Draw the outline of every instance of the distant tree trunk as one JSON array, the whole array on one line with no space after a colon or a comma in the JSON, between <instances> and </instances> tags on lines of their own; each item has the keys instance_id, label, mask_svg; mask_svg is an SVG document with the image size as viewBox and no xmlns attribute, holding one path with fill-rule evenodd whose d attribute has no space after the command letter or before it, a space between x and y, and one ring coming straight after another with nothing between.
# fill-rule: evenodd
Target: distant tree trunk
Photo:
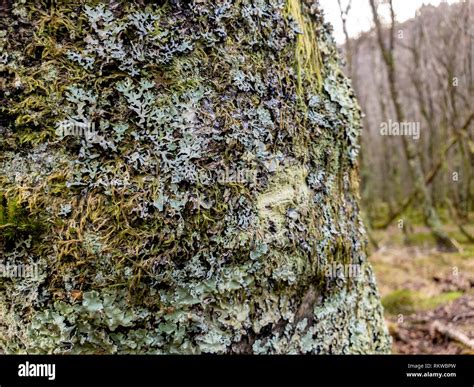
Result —
<instances>
[{"instance_id":1,"label":"distant tree trunk","mask_svg":"<svg viewBox=\"0 0 474 387\"><path fill-rule=\"evenodd\" d=\"M219 2L164 2L84 2L14 2L8 17L6 36L0 35L0 72L7 82L0 94L5 134L0 142L1 162L0 251L5 262L39 269L37 275L0 280L0 351L11 353L383 353L391 350L372 270L366 258L366 235L359 214L357 155L361 115L348 81L342 74L335 47L314 2L299 0Z\"/></svg>"},{"instance_id":2,"label":"distant tree trunk","mask_svg":"<svg viewBox=\"0 0 474 387\"><path fill-rule=\"evenodd\" d=\"M352 79L354 78L353 65L353 53L352 42L349 35L347 28L347 21L348 15L352 5L352 0L347 0L346 6L345 8L340 0L338 0L338 3L343 30L345 38L345 52L346 60L348 68L348 74Z\"/></svg>"},{"instance_id":3,"label":"distant tree trunk","mask_svg":"<svg viewBox=\"0 0 474 387\"><path fill-rule=\"evenodd\" d=\"M392 215L394 210L393 200L401 197L401 185L399 179L399 175L397 171L398 167L397 162L394 160L390 145L387 138L387 141L382 141L383 161L384 175L388 177L383 180L383 196L384 200L388 205L389 211L389 215ZM379 77L377 73L375 76L375 80L378 90L380 90L379 104L380 108L381 116L384 120L387 120L389 116L387 112L387 105L385 99L385 93L384 84L381 78L383 77L383 72ZM376 68L375 58L377 57L377 51L373 49L372 61L373 59L373 68ZM376 198L372 199L376 201Z\"/></svg>"},{"instance_id":4,"label":"distant tree trunk","mask_svg":"<svg viewBox=\"0 0 474 387\"><path fill-rule=\"evenodd\" d=\"M411 175L416 189L422 202L422 206L426 225L430 228L440 247L447 250L454 251L458 250L457 243L453 240L443 231L441 222L438 214L433 205L432 200L426 185L420 157L414 144L407 136L402 136L403 145L407 158ZM399 98L396 82L396 74L394 52L394 38L395 18L393 10L392 0L389 0L391 15L391 23L389 41L389 47L387 48L384 42L383 33L376 6L375 0L370 0L371 7L376 28L377 37L382 56L387 69L390 93L395 110L397 121L401 123L405 122L405 115L401 104Z\"/></svg>"}]
</instances>

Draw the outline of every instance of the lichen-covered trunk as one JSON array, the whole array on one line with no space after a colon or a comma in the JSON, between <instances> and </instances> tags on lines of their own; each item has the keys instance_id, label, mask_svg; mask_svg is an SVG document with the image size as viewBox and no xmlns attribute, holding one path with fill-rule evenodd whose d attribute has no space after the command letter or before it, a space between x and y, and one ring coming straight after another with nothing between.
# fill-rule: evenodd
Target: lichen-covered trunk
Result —
<instances>
[{"instance_id":1,"label":"lichen-covered trunk","mask_svg":"<svg viewBox=\"0 0 474 387\"><path fill-rule=\"evenodd\" d=\"M189 1L148 2L86 1L80 3L18 0L6 3L0 38L1 111L0 170L0 248L3 274L0 280L0 352L13 353L383 353L391 349L372 271L367 261L365 231L359 215L357 157L360 126L358 107L347 79L340 71L335 45L317 7L309 1L291 0Z\"/></svg>"}]
</instances>

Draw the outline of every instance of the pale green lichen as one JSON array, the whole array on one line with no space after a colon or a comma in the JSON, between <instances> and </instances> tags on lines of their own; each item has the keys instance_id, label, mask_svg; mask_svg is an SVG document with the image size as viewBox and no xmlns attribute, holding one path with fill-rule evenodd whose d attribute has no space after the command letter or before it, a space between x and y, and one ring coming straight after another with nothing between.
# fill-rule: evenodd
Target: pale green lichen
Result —
<instances>
[{"instance_id":1,"label":"pale green lichen","mask_svg":"<svg viewBox=\"0 0 474 387\"><path fill-rule=\"evenodd\" d=\"M282 166L277 169L271 177L269 182L267 191L260 194L257 198L257 206L260 223L260 227L264 230L274 227L277 230L272 233L275 239L285 238L285 232L286 218L289 216L295 218L299 217L299 212L306 212L308 207L312 206L311 199L311 191L307 185L306 181L308 172L303 166Z\"/></svg>"}]
</instances>

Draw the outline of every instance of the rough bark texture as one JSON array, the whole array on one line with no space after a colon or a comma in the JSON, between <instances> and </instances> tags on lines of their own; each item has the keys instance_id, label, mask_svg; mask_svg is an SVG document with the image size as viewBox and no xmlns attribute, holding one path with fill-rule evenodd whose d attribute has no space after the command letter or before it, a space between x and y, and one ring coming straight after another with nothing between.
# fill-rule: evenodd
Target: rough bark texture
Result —
<instances>
[{"instance_id":1,"label":"rough bark texture","mask_svg":"<svg viewBox=\"0 0 474 387\"><path fill-rule=\"evenodd\" d=\"M359 216L357 158L360 114L349 83L340 71L335 45L315 5L298 0L184 1L130 3L85 1L76 6L62 1L7 1L0 40L0 69L3 82L0 97L2 102L0 250L4 262L40 265L41 275L29 279L0 278L0 350L9 353L388 353L390 345L372 271L367 261L365 231ZM95 124L97 135L90 136L64 131L69 123ZM360 275L347 278L342 271L329 272L336 265L360 265Z\"/></svg>"}]
</instances>

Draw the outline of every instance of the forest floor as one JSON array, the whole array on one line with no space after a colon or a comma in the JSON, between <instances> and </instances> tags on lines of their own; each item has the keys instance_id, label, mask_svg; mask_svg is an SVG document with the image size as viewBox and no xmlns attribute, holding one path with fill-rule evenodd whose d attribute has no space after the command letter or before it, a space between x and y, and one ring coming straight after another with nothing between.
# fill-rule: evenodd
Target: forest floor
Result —
<instances>
[{"instance_id":1,"label":"forest floor","mask_svg":"<svg viewBox=\"0 0 474 387\"><path fill-rule=\"evenodd\" d=\"M437 250L433 239L425 227L414 227L408 238L397 226L384 230L374 230L371 235L378 243L378 249L373 248L370 260L375 270L388 327L393 339L393 352L405 354L474 354L474 245L458 232L456 227L446 227L446 231L460 243L463 251L456 253L450 253ZM474 224L467 229L474 235Z\"/></svg>"}]
</instances>

